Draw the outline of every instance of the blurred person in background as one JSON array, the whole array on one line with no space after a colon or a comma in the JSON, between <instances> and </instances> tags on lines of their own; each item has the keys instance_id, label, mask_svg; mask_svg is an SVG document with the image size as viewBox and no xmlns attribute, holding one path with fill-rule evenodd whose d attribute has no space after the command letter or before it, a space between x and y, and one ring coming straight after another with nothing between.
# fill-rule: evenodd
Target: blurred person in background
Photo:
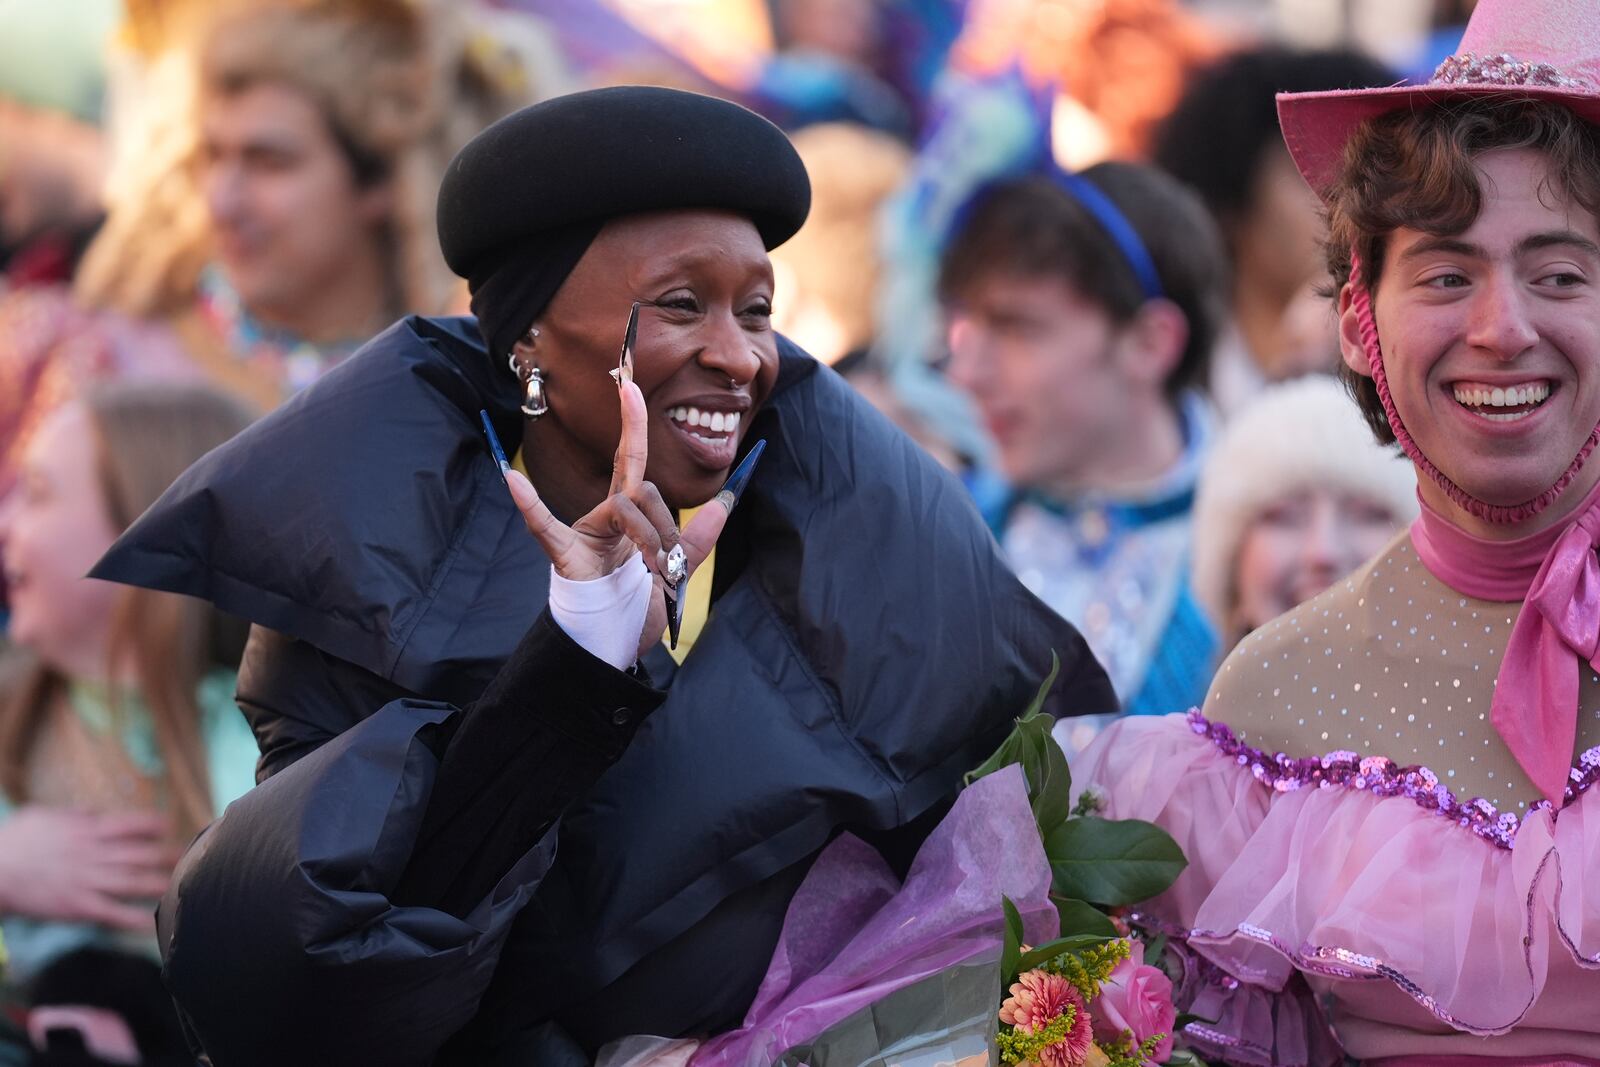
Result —
<instances>
[{"instance_id":1,"label":"blurred person in background","mask_svg":"<svg viewBox=\"0 0 1600 1067\"><path fill-rule=\"evenodd\" d=\"M194 1067L195 1059L188 1046L171 999L161 980L158 962L145 956L92 946L72 951L51 963L31 986L26 1023L26 1067Z\"/></svg>"},{"instance_id":2,"label":"blurred person in background","mask_svg":"<svg viewBox=\"0 0 1600 1067\"><path fill-rule=\"evenodd\" d=\"M102 219L99 195L104 167L104 147L98 128L67 114L0 98L0 285L7 289L66 283Z\"/></svg>"},{"instance_id":3,"label":"blurred person in background","mask_svg":"<svg viewBox=\"0 0 1600 1067\"><path fill-rule=\"evenodd\" d=\"M1188 707L1204 695L1217 639L1188 586L1190 515L1198 473L1211 437L1209 417L1193 386L1201 380L1223 315L1226 272L1221 242L1202 204L1172 178L1148 166L1106 162L1084 172L1012 179L983 188L959 220L943 256L939 288L950 319L949 378L976 400L995 444L1004 486L979 486L979 504L1021 580L1055 610L1081 628L1129 713L1163 713Z\"/></svg>"},{"instance_id":4,"label":"blurred person in background","mask_svg":"<svg viewBox=\"0 0 1600 1067\"><path fill-rule=\"evenodd\" d=\"M777 286L784 295L783 303L774 309L774 327L819 359L832 365L869 347L873 339L875 304L881 266L879 242L883 204L906 180L912 153L893 137L855 124L826 123L805 127L790 137L813 183L811 212L801 230L772 255Z\"/></svg>"},{"instance_id":5,"label":"blurred person in background","mask_svg":"<svg viewBox=\"0 0 1600 1067\"><path fill-rule=\"evenodd\" d=\"M1060 132L1058 160L1067 167L1082 168L1107 159L1146 160L1154 129L1175 105L1189 72L1216 59L1225 43L1216 28L1176 0L1099 0L1093 4L1054 0L970 0L961 35L952 48L952 65L977 74L1017 69L1031 85L1048 87L1055 93L1053 121Z\"/></svg>"},{"instance_id":6,"label":"blurred person in background","mask_svg":"<svg viewBox=\"0 0 1600 1067\"><path fill-rule=\"evenodd\" d=\"M149 151L134 143L113 176L118 189L103 231L89 251L78 278L78 293L91 305L167 322L203 375L265 407L273 406L338 362L362 341L405 312L442 312L458 299L458 288L437 252L431 206L444 165L475 130L533 98L540 85L515 48L521 16L404 0L293 3L258 0L207 10L192 4L193 20L166 27L156 48L184 67L193 82L193 110L182 77L151 86L131 123L151 122ZM153 17L136 4L133 17Z\"/></svg>"},{"instance_id":7,"label":"blurred person in background","mask_svg":"<svg viewBox=\"0 0 1600 1067\"><path fill-rule=\"evenodd\" d=\"M963 8L952 46L941 54L938 76L929 79L910 179L887 206L883 243L886 264L879 301L882 324L872 353L892 383L897 397L963 457L985 456L989 449L972 405L939 371L947 352L937 284L942 247L956 213L976 189L1003 175L1033 168L1046 155L1063 168L1079 170L1108 159L1139 160L1147 155L1151 129L1173 108L1189 70L1214 60L1224 46L1215 28L1173 0L1111 0L1091 4L1038 0L973 0Z\"/></svg>"},{"instance_id":8,"label":"blurred person in background","mask_svg":"<svg viewBox=\"0 0 1600 1067\"><path fill-rule=\"evenodd\" d=\"M1217 626L1222 639L1219 659L1247 634L1321 592L1379 552L1418 512L1414 470L1398 451L1378 444L1346 389L1332 376L1317 375L1267 387L1222 430L1201 472L1194 518L1193 584L1196 595Z\"/></svg>"},{"instance_id":9,"label":"blurred person in background","mask_svg":"<svg viewBox=\"0 0 1600 1067\"><path fill-rule=\"evenodd\" d=\"M820 123L800 130L790 137L812 181L812 207L805 224L795 236L771 254L777 291L785 295L774 311L774 328L817 358L835 367L857 391L949 469L958 469L962 463L947 442L897 396L890 378L871 356L883 256L880 247L884 205L906 180L912 158L910 150L887 134L853 123Z\"/></svg>"},{"instance_id":10,"label":"blurred person in background","mask_svg":"<svg viewBox=\"0 0 1600 1067\"><path fill-rule=\"evenodd\" d=\"M449 311L460 291L438 254L433 232L433 198L446 161L477 129L541 91L530 57L538 53L537 29L524 16L400 0L351 3L242 0L222 6L133 0L128 6L122 79L112 78L109 212L77 275L75 299L59 286L0 295L0 498L9 491L28 441L46 416L88 383L116 378L207 379L262 409L271 408L336 363L362 340L406 311Z\"/></svg>"},{"instance_id":11,"label":"blurred person in background","mask_svg":"<svg viewBox=\"0 0 1600 1067\"><path fill-rule=\"evenodd\" d=\"M105 166L105 147L98 127L105 87L104 45L118 17L118 0L77 0L70 4L0 4L0 287L11 288L66 282L101 217L100 195Z\"/></svg>"},{"instance_id":12,"label":"blurred person in background","mask_svg":"<svg viewBox=\"0 0 1600 1067\"><path fill-rule=\"evenodd\" d=\"M906 26L903 12L897 21L890 6L874 0L773 0L769 5L775 52L765 60L745 94L748 103L788 130L818 123L849 121L909 139L915 131L914 100L905 94L909 86L893 84L907 46L901 38L929 33L919 21Z\"/></svg>"},{"instance_id":13,"label":"blurred person in background","mask_svg":"<svg viewBox=\"0 0 1600 1067\"><path fill-rule=\"evenodd\" d=\"M1312 372L1332 373L1339 360L1332 309L1316 292L1327 280L1321 245L1325 230L1317 199L1298 174L1279 134L1275 93L1388 86L1397 76L1373 59L1348 51L1297 51L1271 46L1237 53L1198 73L1155 136L1153 162L1198 192L1218 223L1232 262L1232 325L1214 352L1209 382L1211 395L1226 419L1268 382Z\"/></svg>"},{"instance_id":14,"label":"blurred person in background","mask_svg":"<svg viewBox=\"0 0 1600 1067\"><path fill-rule=\"evenodd\" d=\"M233 399L206 387L116 383L94 388L56 410L33 437L19 486L0 515L0 534L11 605L10 652L0 693L0 925L6 949L6 996L13 999L57 956L90 943L155 957L153 902L163 892L180 848L228 802L253 786L257 745L231 695L247 628L200 601L82 577L118 536L189 464L248 425L250 414Z\"/></svg>"}]
</instances>

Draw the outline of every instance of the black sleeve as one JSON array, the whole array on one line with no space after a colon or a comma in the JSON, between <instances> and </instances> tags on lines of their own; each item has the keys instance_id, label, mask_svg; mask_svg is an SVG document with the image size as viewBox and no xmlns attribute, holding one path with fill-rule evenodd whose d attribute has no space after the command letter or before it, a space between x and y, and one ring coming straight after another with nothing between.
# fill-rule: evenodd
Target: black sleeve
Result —
<instances>
[{"instance_id":1,"label":"black sleeve","mask_svg":"<svg viewBox=\"0 0 1600 1067\"><path fill-rule=\"evenodd\" d=\"M472 711L454 720L413 854L391 896L397 905L435 907L460 917L481 900L513 863L547 833L557 817L621 756L640 721L665 695L647 687L647 678L622 675L580 649L550 617L547 609ZM576 661L586 667L550 677L539 666ZM538 699L546 714L529 715L528 703L541 687L555 691Z\"/></svg>"},{"instance_id":2,"label":"black sleeve","mask_svg":"<svg viewBox=\"0 0 1600 1067\"><path fill-rule=\"evenodd\" d=\"M429 1063L443 1043L474 1015L512 921L531 896L554 856L553 822L623 751L637 726L665 695L589 656L544 613L480 698L465 709L412 698L394 700L362 719L363 709L346 709L356 724L314 748L305 726L279 751L306 750L235 803L189 848L157 913L166 978L191 1034L218 1066L316 1062ZM300 721L332 735L322 713Z\"/></svg>"}]
</instances>

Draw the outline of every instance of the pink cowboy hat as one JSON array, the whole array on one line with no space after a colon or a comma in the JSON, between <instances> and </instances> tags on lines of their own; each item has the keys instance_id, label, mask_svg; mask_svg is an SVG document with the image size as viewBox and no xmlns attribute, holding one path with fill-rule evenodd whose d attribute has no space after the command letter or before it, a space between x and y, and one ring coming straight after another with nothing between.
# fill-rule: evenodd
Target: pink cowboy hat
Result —
<instances>
[{"instance_id":1,"label":"pink cowboy hat","mask_svg":"<svg viewBox=\"0 0 1600 1067\"><path fill-rule=\"evenodd\" d=\"M1560 102L1588 122L1600 124L1600 0L1480 0L1469 22L1459 52L1443 61L1428 83L1373 89L1325 91L1277 95L1277 105L1285 142L1301 174L1319 195L1329 188L1337 174L1346 142L1360 124L1373 117L1402 108L1456 99L1497 95Z\"/></svg>"}]
</instances>

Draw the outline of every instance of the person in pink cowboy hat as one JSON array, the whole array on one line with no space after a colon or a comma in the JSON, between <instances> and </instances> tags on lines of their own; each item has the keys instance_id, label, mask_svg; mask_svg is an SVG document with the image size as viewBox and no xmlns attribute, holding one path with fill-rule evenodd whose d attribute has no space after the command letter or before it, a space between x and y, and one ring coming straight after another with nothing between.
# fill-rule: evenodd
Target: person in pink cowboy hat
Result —
<instances>
[{"instance_id":1,"label":"person in pink cowboy hat","mask_svg":"<svg viewBox=\"0 0 1600 1067\"><path fill-rule=\"evenodd\" d=\"M1173 888L1135 913L1135 924L1165 935L1186 970L1179 1000L1200 1018L1180 1035L1206 1058L1240 1064L1337 1064L1345 1057L1383 1066L1600 1064L1600 788L1600 463L1600 132L1600 5L1590 0L1481 0L1458 53L1421 86L1280 96L1283 132L1297 166L1327 206L1345 375L1373 432L1408 455L1417 470L1421 517L1345 582L1252 633L1221 666L1202 712L1118 722L1076 760L1077 787L1094 793L1105 816L1155 820L1183 846L1190 864Z\"/></svg>"}]
</instances>

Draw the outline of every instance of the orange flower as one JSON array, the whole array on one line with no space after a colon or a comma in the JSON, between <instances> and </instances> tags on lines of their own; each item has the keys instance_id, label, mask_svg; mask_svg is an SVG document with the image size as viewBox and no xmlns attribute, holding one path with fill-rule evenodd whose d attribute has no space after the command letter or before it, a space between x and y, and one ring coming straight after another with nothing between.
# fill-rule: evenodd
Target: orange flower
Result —
<instances>
[{"instance_id":1,"label":"orange flower","mask_svg":"<svg viewBox=\"0 0 1600 1067\"><path fill-rule=\"evenodd\" d=\"M1038 1067L1084 1067L1093 1045L1092 1021L1079 992L1063 977L1040 970L1033 970L1022 974L1010 988L1010 995L1003 1003L999 1013L1000 1022L1013 1026L1024 1034L1032 1034L1047 1027L1070 1008L1073 1013L1073 1023L1064 1039L1041 1050L1038 1056Z\"/></svg>"}]
</instances>

